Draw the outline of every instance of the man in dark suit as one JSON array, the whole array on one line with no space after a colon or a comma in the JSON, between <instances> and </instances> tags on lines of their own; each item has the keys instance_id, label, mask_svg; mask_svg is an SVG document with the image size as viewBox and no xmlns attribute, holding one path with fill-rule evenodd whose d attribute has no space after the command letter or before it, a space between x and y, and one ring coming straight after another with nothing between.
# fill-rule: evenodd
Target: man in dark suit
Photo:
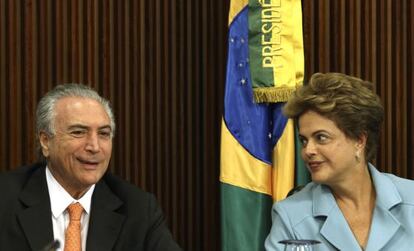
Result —
<instances>
[{"instance_id":1,"label":"man in dark suit","mask_svg":"<svg viewBox=\"0 0 414 251\"><path fill-rule=\"evenodd\" d=\"M157 250L162 251L181 250L175 242L165 224L162 213L153 196L118 178L107 172L112 150L112 140L115 130L114 117L108 101L99 96L95 91L83 85L73 84L59 85L43 97L38 104L36 125L42 154L46 161L0 175L0 250L48 250L55 239L61 244L59 250L69 251L76 250L98 251L109 250Z\"/></svg>"}]
</instances>

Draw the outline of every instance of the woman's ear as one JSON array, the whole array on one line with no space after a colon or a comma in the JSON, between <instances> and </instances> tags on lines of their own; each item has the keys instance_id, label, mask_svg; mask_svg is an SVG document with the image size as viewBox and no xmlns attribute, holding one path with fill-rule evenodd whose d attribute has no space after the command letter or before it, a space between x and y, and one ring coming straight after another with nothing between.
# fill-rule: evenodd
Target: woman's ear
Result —
<instances>
[{"instance_id":1,"label":"woman's ear","mask_svg":"<svg viewBox=\"0 0 414 251\"><path fill-rule=\"evenodd\" d=\"M355 153L355 157L357 162L361 162L361 158L363 158L365 154L365 150L367 139L367 133L363 132L357 139L355 145L356 149Z\"/></svg>"},{"instance_id":2,"label":"woman's ear","mask_svg":"<svg viewBox=\"0 0 414 251\"><path fill-rule=\"evenodd\" d=\"M358 150L364 149L366 147L367 137L368 137L366 132L364 132L357 138L356 143L356 145L355 145Z\"/></svg>"},{"instance_id":3,"label":"woman's ear","mask_svg":"<svg viewBox=\"0 0 414 251\"><path fill-rule=\"evenodd\" d=\"M48 134L44 132L40 132L39 135L39 140L41 148L42 153L45 158L47 158L49 155L49 145L50 141L49 136Z\"/></svg>"}]
</instances>

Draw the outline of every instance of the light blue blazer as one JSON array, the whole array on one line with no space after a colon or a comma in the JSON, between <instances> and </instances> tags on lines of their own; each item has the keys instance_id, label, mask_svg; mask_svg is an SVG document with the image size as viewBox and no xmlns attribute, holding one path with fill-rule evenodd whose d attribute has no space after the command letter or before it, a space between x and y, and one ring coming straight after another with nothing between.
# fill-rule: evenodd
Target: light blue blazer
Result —
<instances>
[{"instance_id":1,"label":"light blue blazer","mask_svg":"<svg viewBox=\"0 0 414 251\"><path fill-rule=\"evenodd\" d=\"M283 250L284 246L277 242L287 239L313 239L321 241L321 244L316 245L314 250L348 250L352 251L361 249L337 204L330 190L327 186L311 182L299 192L282 201L274 204L272 211L273 226L265 242L265 247L267 251ZM389 174L382 173L369 163L369 168L376 191L377 197L367 245L365 251L388 250L392 251L405 250L414 250L414 181L405 179Z\"/></svg>"}]
</instances>

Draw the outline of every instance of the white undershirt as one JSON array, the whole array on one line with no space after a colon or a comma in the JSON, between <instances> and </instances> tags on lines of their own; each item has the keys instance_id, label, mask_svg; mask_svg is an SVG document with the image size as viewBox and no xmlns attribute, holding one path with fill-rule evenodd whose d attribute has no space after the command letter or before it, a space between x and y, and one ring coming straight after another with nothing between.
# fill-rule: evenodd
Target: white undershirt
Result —
<instances>
[{"instance_id":1,"label":"white undershirt","mask_svg":"<svg viewBox=\"0 0 414 251\"><path fill-rule=\"evenodd\" d=\"M60 241L60 248L56 251L60 251L64 250L65 238L65 231L69 223L69 215L66 209L70 204L78 202L81 204L84 209L81 219L81 234L82 250L85 250L90 214L91 200L95 185L92 185L88 191L78 200L74 199L57 181L53 176L48 167L46 167L46 177L50 200L52 214L52 218L54 239Z\"/></svg>"}]
</instances>

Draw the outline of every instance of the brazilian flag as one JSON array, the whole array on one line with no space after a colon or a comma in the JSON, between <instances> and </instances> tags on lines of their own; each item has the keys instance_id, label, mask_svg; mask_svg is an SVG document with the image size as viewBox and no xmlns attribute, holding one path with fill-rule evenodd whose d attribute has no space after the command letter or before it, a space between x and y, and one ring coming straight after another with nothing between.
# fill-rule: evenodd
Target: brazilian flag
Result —
<instances>
[{"instance_id":1,"label":"brazilian flag","mask_svg":"<svg viewBox=\"0 0 414 251\"><path fill-rule=\"evenodd\" d=\"M301 0L232 0L229 16L228 54L226 84L221 139L221 169L220 173L221 195L221 219L222 251L247 251L264 250L264 241L271 228L271 207L274 202L284 198L295 185L306 183L309 178L306 174L301 159L297 156L298 148L294 123L282 114L283 106L289 96L303 81L304 66L302 34Z\"/></svg>"}]
</instances>

